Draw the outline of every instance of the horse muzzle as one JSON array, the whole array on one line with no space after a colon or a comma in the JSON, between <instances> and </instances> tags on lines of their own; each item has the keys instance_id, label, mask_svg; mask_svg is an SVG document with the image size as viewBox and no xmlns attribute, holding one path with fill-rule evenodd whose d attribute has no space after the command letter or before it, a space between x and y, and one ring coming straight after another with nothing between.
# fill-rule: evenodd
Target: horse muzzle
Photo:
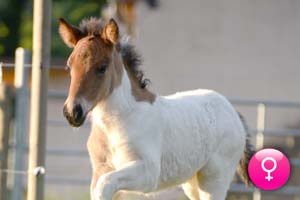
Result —
<instances>
[{"instance_id":1,"label":"horse muzzle","mask_svg":"<svg viewBox=\"0 0 300 200\"><path fill-rule=\"evenodd\" d=\"M83 110L82 106L80 104L76 104L73 108L71 112L69 112L67 106L65 105L64 104L63 113L65 117L68 121L71 126L75 127L79 127L84 123L86 116L86 115Z\"/></svg>"}]
</instances>

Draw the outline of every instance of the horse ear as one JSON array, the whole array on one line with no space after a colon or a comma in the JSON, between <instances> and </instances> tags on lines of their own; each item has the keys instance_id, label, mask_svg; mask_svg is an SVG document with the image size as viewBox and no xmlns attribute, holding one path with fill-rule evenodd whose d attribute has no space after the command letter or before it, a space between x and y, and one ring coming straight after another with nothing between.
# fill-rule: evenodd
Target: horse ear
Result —
<instances>
[{"instance_id":1,"label":"horse ear","mask_svg":"<svg viewBox=\"0 0 300 200\"><path fill-rule=\"evenodd\" d=\"M114 19L110 19L109 21L104 27L102 31L102 33L101 35L103 39L112 43L112 44L116 44L118 42L119 36L119 29L117 24L115 20Z\"/></svg>"},{"instance_id":2,"label":"horse ear","mask_svg":"<svg viewBox=\"0 0 300 200\"><path fill-rule=\"evenodd\" d=\"M83 36L83 34L77 27L73 26L67 22L62 18L60 18L59 21L59 32L61 37L67 46L73 48L76 44Z\"/></svg>"}]
</instances>

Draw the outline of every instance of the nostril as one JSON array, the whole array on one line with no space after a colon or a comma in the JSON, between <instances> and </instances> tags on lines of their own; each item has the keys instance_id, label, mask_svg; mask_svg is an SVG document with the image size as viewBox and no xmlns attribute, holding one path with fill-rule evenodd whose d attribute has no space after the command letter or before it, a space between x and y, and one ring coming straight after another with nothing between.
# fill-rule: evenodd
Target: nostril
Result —
<instances>
[{"instance_id":1,"label":"nostril","mask_svg":"<svg viewBox=\"0 0 300 200\"><path fill-rule=\"evenodd\" d=\"M83 111L81 106L80 105L76 105L73 110L73 116L75 120L75 121L79 121L82 117L83 115Z\"/></svg>"},{"instance_id":2,"label":"nostril","mask_svg":"<svg viewBox=\"0 0 300 200\"><path fill-rule=\"evenodd\" d=\"M69 117L68 110L67 112L67 107L65 105L63 108L63 114L67 119Z\"/></svg>"}]
</instances>

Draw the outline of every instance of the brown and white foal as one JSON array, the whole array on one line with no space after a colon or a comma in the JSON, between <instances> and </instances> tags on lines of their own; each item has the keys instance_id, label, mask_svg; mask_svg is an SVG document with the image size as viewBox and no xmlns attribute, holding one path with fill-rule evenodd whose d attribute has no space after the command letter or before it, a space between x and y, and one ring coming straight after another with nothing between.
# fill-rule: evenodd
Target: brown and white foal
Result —
<instances>
[{"instance_id":1,"label":"brown and white foal","mask_svg":"<svg viewBox=\"0 0 300 200\"><path fill-rule=\"evenodd\" d=\"M94 18L82 22L79 28L69 24L64 20L60 18L59 31L65 43L74 49L69 58L67 63L71 76L69 94L64 106L64 114L71 125L77 127L83 124L88 113L91 112L92 118L92 131L88 143L88 148L93 168L93 176L91 186L91 199L96 200L111 200L118 197L117 193L122 190L143 193L150 193L181 184L187 196L192 200L220 200L224 200L237 166L240 160L240 173L245 180L249 181L246 171L248 156L248 151L244 154L246 139L246 133L241 120L233 107L222 95L210 90L196 90L183 92L164 97L155 95L146 89L147 80L143 79L143 74L139 67L140 61L132 46L125 42L120 41L118 27L114 20L104 22Z\"/></svg>"}]
</instances>

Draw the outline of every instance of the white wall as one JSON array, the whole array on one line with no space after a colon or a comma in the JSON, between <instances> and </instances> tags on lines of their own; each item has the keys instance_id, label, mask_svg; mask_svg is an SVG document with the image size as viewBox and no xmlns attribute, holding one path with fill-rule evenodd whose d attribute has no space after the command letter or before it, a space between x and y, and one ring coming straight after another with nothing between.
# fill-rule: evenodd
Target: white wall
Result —
<instances>
[{"instance_id":1,"label":"white wall","mask_svg":"<svg viewBox=\"0 0 300 200\"><path fill-rule=\"evenodd\" d=\"M180 0L161 0L161 6L158 10L149 12L142 3L139 10L138 46L142 53L145 61L145 68L152 80L154 88L163 94L183 90L195 88L209 88L217 90L231 97L264 98L270 98L300 101L299 87L300 83L300 1L296 0L191 0L184 1Z\"/></svg>"}]
</instances>

